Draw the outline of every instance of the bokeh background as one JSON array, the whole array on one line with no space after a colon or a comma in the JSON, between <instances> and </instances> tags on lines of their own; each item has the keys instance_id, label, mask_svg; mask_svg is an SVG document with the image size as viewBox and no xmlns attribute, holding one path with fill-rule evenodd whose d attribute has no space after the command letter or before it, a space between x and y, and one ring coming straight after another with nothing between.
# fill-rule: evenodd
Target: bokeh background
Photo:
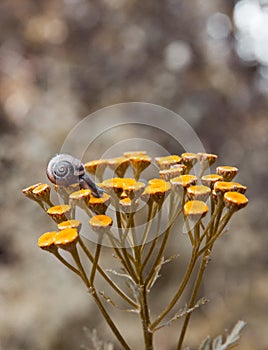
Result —
<instances>
[{"instance_id":1,"label":"bokeh background","mask_svg":"<svg viewBox=\"0 0 268 350\"><path fill-rule=\"evenodd\" d=\"M52 223L41 212L35 204L22 197L21 189L39 181L45 181L45 169L48 159L59 150L70 130L87 115L103 107L121 102L142 101L161 105L179 113L194 129L208 152L219 154L219 163L234 165L240 168L238 180L248 186L249 206L234 218L230 233L218 243L206 274L202 293L211 301L192 317L192 331L186 341L194 350L208 334L214 336L231 328L239 318L248 322L239 348L245 350L268 350L268 262L267 258L268 114L268 0L213 1L193 0L64 0L1 0L0 8L0 251L0 350L34 350L79 349L81 345L89 345L83 327L98 329L102 338L113 340L80 282L50 256L36 249L36 240L41 233L52 229ZM173 350L178 325L159 334L156 350ZM115 313L120 323L120 316L134 350L139 348L139 336L136 329L119 313ZM165 298L166 285L155 298ZM169 281L171 287L176 280L173 274Z\"/></svg>"}]
</instances>

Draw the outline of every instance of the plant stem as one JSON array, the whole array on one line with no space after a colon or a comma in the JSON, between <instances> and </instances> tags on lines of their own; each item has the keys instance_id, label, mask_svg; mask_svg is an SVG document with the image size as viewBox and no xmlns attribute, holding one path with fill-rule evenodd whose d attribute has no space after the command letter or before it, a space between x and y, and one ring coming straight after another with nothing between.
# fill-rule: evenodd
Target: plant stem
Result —
<instances>
[{"instance_id":1,"label":"plant stem","mask_svg":"<svg viewBox=\"0 0 268 350\"><path fill-rule=\"evenodd\" d=\"M94 286L90 284L90 282L87 277L84 269L81 263L77 250L76 246L71 252L72 256L75 261L80 272L80 276L84 282L98 307L112 331L118 340L125 350L130 350L130 349L126 342L112 320L104 307L101 302L97 294Z\"/></svg>"},{"instance_id":2,"label":"plant stem","mask_svg":"<svg viewBox=\"0 0 268 350\"><path fill-rule=\"evenodd\" d=\"M176 293L171 301L168 305L156 319L153 323L152 323L150 328L153 330L163 319L172 309L175 305L182 294L190 278L197 260L197 253L198 249L194 248L192 252L191 259L188 265L187 269L180 285Z\"/></svg>"},{"instance_id":3,"label":"plant stem","mask_svg":"<svg viewBox=\"0 0 268 350\"><path fill-rule=\"evenodd\" d=\"M192 294L188 308L192 308L195 304L196 298L202 279L205 270L211 251L210 249L207 249L204 253L200 267L197 277ZM188 325L190 320L191 314L192 313L190 313L186 315L183 325L178 344L177 349L177 350L181 350ZM212 247L213 246L209 247L212 248Z\"/></svg>"},{"instance_id":4,"label":"plant stem","mask_svg":"<svg viewBox=\"0 0 268 350\"><path fill-rule=\"evenodd\" d=\"M153 350L153 334L150 329L150 319L148 303L147 296L147 288L145 284L144 284L139 287L140 299L141 308L140 315L142 322L144 340L145 346L145 350Z\"/></svg>"},{"instance_id":5,"label":"plant stem","mask_svg":"<svg viewBox=\"0 0 268 350\"><path fill-rule=\"evenodd\" d=\"M103 270L99 264L96 266L97 270L105 280L114 290L116 292L128 303L134 307L136 310L138 307L138 305L128 296L117 286ZM79 237L79 242L82 248L87 256L93 265L94 260L93 256L91 254L88 249L85 245L83 241Z\"/></svg>"},{"instance_id":6,"label":"plant stem","mask_svg":"<svg viewBox=\"0 0 268 350\"><path fill-rule=\"evenodd\" d=\"M95 256L93 262L92 268L90 276L90 284L93 285L96 271L98 264L99 259L101 250L102 236L102 234L100 234L98 238L98 241L95 253Z\"/></svg>"}]
</instances>

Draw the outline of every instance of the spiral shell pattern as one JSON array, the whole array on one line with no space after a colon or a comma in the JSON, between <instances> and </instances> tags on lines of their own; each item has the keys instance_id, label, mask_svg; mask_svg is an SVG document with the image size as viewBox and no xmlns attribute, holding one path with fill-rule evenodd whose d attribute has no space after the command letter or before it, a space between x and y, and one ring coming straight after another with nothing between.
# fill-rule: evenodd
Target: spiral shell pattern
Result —
<instances>
[{"instance_id":1,"label":"spiral shell pattern","mask_svg":"<svg viewBox=\"0 0 268 350\"><path fill-rule=\"evenodd\" d=\"M55 184L62 186L66 186L70 185L74 183L78 183L81 176L83 176L85 172L83 164L81 161L67 154L59 154L52 158L49 163L47 169L47 175L50 181Z\"/></svg>"}]
</instances>

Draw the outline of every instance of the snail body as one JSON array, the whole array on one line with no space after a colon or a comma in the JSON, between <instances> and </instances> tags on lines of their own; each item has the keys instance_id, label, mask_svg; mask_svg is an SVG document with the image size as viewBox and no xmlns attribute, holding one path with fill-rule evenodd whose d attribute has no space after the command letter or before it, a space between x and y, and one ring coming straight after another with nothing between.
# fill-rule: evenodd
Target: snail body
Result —
<instances>
[{"instance_id":1,"label":"snail body","mask_svg":"<svg viewBox=\"0 0 268 350\"><path fill-rule=\"evenodd\" d=\"M90 189L95 197L101 197L103 192L90 178L86 173L83 163L78 159L68 154L58 154L51 159L48 164L46 173L48 177L51 182L60 186L68 186L72 184L79 183L80 187L86 189Z\"/></svg>"}]
</instances>

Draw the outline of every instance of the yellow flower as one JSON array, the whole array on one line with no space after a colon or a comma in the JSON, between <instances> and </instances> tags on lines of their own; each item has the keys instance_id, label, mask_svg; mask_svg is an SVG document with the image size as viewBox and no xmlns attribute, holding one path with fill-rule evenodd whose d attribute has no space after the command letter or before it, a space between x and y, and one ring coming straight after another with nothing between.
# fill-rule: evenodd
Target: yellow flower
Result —
<instances>
[{"instance_id":1,"label":"yellow flower","mask_svg":"<svg viewBox=\"0 0 268 350\"><path fill-rule=\"evenodd\" d=\"M109 167L114 171L116 175L120 178L124 177L124 175L129 165L129 160L125 157L118 157L110 159L109 158L108 163Z\"/></svg>"},{"instance_id":2,"label":"yellow flower","mask_svg":"<svg viewBox=\"0 0 268 350\"><path fill-rule=\"evenodd\" d=\"M55 237L55 245L63 249L69 250L73 249L77 242L78 238L78 232L76 228L67 228L58 232Z\"/></svg>"},{"instance_id":3,"label":"yellow flower","mask_svg":"<svg viewBox=\"0 0 268 350\"><path fill-rule=\"evenodd\" d=\"M106 215L95 215L97 216L93 216L89 221L89 223L92 229L96 232L101 233L105 233L109 231L111 226L112 226L113 222L112 218Z\"/></svg>"},{"instance_id":4,"label":"yellow flower","mask_svg":"<svg viewBox=\"0 0 268 350\"><path fill-rule=\"evenodd\" d=\"M245 193L247 187L236 182L232 182L218 181L220 182L216 182L214 186L214 190L217 194L220 193L224 194L226 192L230 191L234 191L242 193Z\"/></svg>"},{"instance_id":5,"label":"yellow flower","mask_svg":"<svg viewBox=\"0 0 268 350\"><path fill-rule=\"evenodd\" d=\"M209 187L201 185L195 185L187 188L187 194L190 200L197 200L206 201L208 198L211 192L211 190Z\"/></svg>"},{"instance_id":6,"label":"yellow flower","mask_svg":"<svg viewBox=\"0 0 268 350\"><path fill-rule=\"evenodd\" d=\"M78 233L80 231L82 223L78 220L66 220L68 221L64 221L58 224L58 228L60 231L68 228L73 228L77 229Z\"/></svg>"},{"instance_id":7,"label":"yellow flower","mask_svg":"<svg viewBox=\"0 0 268 350\"><path fill-rule=\"evenodd\" d=\"M203 185L210 187L210 189L213 189L215 183L219 181L223 181L223 177L217 174L210 174L202 176L201 180Z\"/></svg>"},{"instance_id":8,"label":"yellow flower","mask_svg":"<svg viewBox=\"0 0 268 350\"><path fill-rule=\"evenodd\" d=\"M55 237L57 233L56 231L50 231L52 232L47 232L41 235L38 240L38 245L41 249L46 250L52 252L56 249L55 244Z\"/></svg>"},{"instance_id":9,"label":"yellow flower","mask_svg":"<svg viewBox=\"0 0 268 350\"><path fill-rule=\"evenodd\" d=\"M69 205L57 205L59 206L54 206L50 208L47 210L47 214L56 222L59 223L67 220L70 214L71 210L71 206Z\"/></svg>"},{"instance_id":10,"label":"yellow flower","mask_svg":"<svg viewBox=\"0 0 268 350\"><path fill-rule=\"evenodd\" d=\"M135 179L138 179L142 171L146 169L151 163L151 157L150 157L146 155L133 155L128 157L131 166L133 170Z\"/></svg>"},{"instance_id":11,"label":"yellow flower","mask_svg":"<svg viewBox=\"0 0 268 350\"><path fill-rule=\"evenodd\" d=\"M235 211L245 207L248 203L248 201L247 197L243 194L236 192L226 192L224 195L224 200L226 207L230 209Z\"/></svg>"},{"instance_id":12,"label":"yellow flower","mask_svg":"<svg viewBox=\"0 0 268 350\"><path fill-rule=\"evenodd\" d=\"M87 202L88 207L96 214L105 214L106 211L111 202L111 198L108 194L104 193L103 193L102 197L96 198L98 197L91 196Z\"/></svg>"},{"instance_id":13,"label":"yellow flower","mask_svg":"<svg viewBox=\"0 0 268 350\"><path fill-rule=\"evenodd\" d=\"M182 175L178 177L176 177L170 180L173 189L174 188L176 190L186 189L188 187L196 184L197 180L196 176L192 175Z\"/></svg>"},{"instance_id":14,"label":"yellow flower","mask_svg":"<svg viewBox=\"0 0 268 350\"><path fill-rule=\"evenodd\" d=\"M184 206L184 215L189 217L190 219L194 220L198 220L205 216L207 213L209 209L207 205L202 201L196 200L191 200L193 201L188 201Z\"/></svg>"},{"instance_id":15,"label":"yellow flower","mask_svg":"<svg viewBox=\"0 0 268 350\"><path fill-rule=\"evenodd\" d=\"M156 163L161 170L166 169L168 169L173 165L181 163L181 157L177 155L169 155L171 156L160 157L156 157L155 159Z\"/></svg>"},{"instance_id":16,"label":"yellow flower","mask_svg":"<svg viewBox=\"0 0 268 350\"><path fill-rule=\"evenodd\" d=\"M168 169L164 169L159 171L159 174L162 179L166 181L170 181L171 179L179 176L183 174L186 168L186 166L181 164L177 164L172 166Z\"/></svg>"},{"instance_id":17,"label":"yellow flower","mask_svg":"<svg viewBox=\"0 0 268 350\"><path fill-rule=\"evenodd\" d=\"M150 180L151 181L145 189L141 197L144 201L149 202L147 201L152 200L160 204L161 204L169 193L170 193L171 187L170 183L164 181L159 179L160 180L156 179L156 181Z\"/></svg>"},{"instance_id":18,"label":"yellow flower","mask_svg":"<svg viewBox=\"0 0 268 350\"><path fill-rule=\"evenodd\" d=\"M233 178L237 175L238 171L239 170L235 167L231 166L218 166L216 169L217 174L223 177L223 181L232 181Z\"/></svg>"},{"instance_id":19,"label":"yellow flower","mask_svg":"<svg viewBox=\"0 0 268 350\"><path fill-rule=\"evenodd\" d=\"M98 177L101 182L102 180L103 174L105 170L108 165L108 160L104 159L100 159L96 160L93 160L88 162L84 164L85 169L90 173Z\"/></svg>"}]
</instances>

